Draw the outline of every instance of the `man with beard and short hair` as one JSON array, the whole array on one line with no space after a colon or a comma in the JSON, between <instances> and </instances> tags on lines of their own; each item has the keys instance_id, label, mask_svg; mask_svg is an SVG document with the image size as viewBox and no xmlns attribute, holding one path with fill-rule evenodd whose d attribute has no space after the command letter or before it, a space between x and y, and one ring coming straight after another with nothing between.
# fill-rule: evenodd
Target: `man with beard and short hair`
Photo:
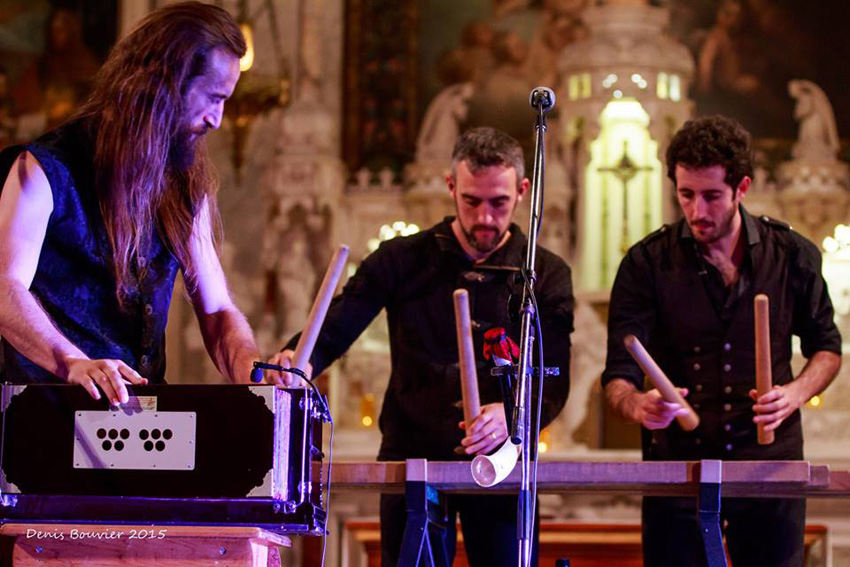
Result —
<instances>
[{"instance_id":1,"label":"man with beard and short hair","mask_svg":"<svg viewBox=\"0 0 850 567\"><path fill-rule=\"evenodd\" d=\"M490 376L482 356L484 332L501 327L516 341L519 337L518 309L522 293L521 268L527 240L511 217L530 185L525 177L522 151L516 139L490 127L465 131L454 147L451 173L445 178L458 214L420 233L386 241L363 262L330 307L311 359L312 373L320 373L344 353L384 307L387 313L391 358L391 372L379 422L383 436L378 458L383 461L422 458L437 460L471 459L474 455L492 453L508 436L498 380ZM568 394L570 337L573 326L573 301L570 270L558 256L539 248L536 267L538 278L535 288L541 317L545 365L560 367L560 377L545 381L541 425L550 423L564 405ZM450 563L455 551L455 518L459 512L469 564L475 566L514 565L518 554L516 523L517 501L516 495L449 495L449 528L445 542ZM462 427L461 395L452 293L460 287L468 290L483 412L464 434ZM382 565L397 565L406 519L405 501L402 495L381 495ZM297 336L271 362L289 366ZM277 378L290 386L289 378Z\"/></svg>"},{"instance_id":2,"label":"man with beard and short hair","mask_svg":"<svg viewBox=\"0 0 850 567\"><path fill-rule=\"evenodd\" d=\"M221 225L215 197L217 186L202 146L203 134L220 126L224 101L232 94L239 76L239 59L247 49L237 23L222 9L196 2L173 4L149 14L129 36L117 44L97 76L91 96L70 121L28 145L8 148L0 155L0 179L6 179L0 194L0 331L3 357L2 376L6 382L78 383L98 400L103 392L112 403L128 401L127 383L163 382L165 370L165 327L175 276L181 270L208 350L219 371L235 382L247 382L258 351L248 324L231 299L217 253Z\"/></svg>"},{"instance_id":3,"label":"man with beard and short hair","mask_svg":"<svg viewBox=\"0 0 850 567\"><path fill-rule=\"evenodd\" d=\"M665 226L631 248L622 261L610 297L607 365L602 377L608 402L616 413L643 426L643 453L646 460L798 460L803 458L800 407L831 384L840 367L841 340L833 319L833 309L821 271L821 255L816 247L781 221L749 215L741 203L751 184L753 161L749 135L737 122L718 116L690 120L673 138L667 151L667 166L684 218L675 224ZM804 499L740 499L724 499L721 507L731 561L736 567L803 566ZM693 498L644 497L643 510L643 548L646 567L695 567L706 562ZM624 348L622 339L631 333L637 337L698 413L701 425L688 433L672 420L686 411L677 404L665 402L657 390L643 391L643 373ZM773 389L759 397L755 391L754 297L761 292L769 296ZM795 379L791 369L791 334L799 336L807 364ZM776 433L774 444L757 444L757 423Z\"/></svg>"}]
</instances>

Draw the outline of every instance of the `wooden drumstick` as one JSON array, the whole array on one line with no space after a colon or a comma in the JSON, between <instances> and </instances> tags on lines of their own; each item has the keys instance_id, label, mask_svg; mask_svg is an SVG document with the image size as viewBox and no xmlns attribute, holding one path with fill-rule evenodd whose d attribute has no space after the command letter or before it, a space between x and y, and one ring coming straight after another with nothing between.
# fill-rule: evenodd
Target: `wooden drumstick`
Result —
<instances>
[{"instance_id":1,"label":"wooden drumstick","mask_svg":"<svg viewBox=\"0 0 850 567\"><path fill-rule=\"evenodd\" d=\"M460 372L464 419L467 429L473 421L481 412L476 365L473 348L468 293L465 289L456 289L453 294Z\"/></svg>"},{"instance_id":2,"label":"wooden drumstick","mask_svg":"<svg viewBox=\"0 0 850 567\"><path fill-rule=\"evenodd\" d=\"M772 376L769 315L769 297L764 294L757 294L754 299L755 339L755 354L756 390L759 397L769 392L772 388ZM772 444L775 438L774 431L765 431L765 424L759 422L757 429L758 443L762 445Z\"/></svg>"},{"instance_id":3,"label":"wooden drumstick","mask_svg":"<svg viewBox=\"0 0 850 567\"><path fill-rule=\"evenodd\" d=\"M344 269L350 247L341 244L336 251L326 272L318 293L311 308L306 324L298 341L292 361L290 366L303 370L308 363L326 315L328 308Z\"/></svg>"},{"instance_id":4,"label":"wooden drumstick","mask_svg":"<svg viewBox=\"0 0 850 567\"><path fill-rule=\"evenodd\" d=\"M687 410L686 414L675 417L684 431L691 431L699 425L699 417L690 405L682 396L678 390L660 368L637 338L633 335L627 335L624 339L624 345L632 357L638 364L659 392L664 400L672 403L676 403Z\"/></svg>"}]
</instances>

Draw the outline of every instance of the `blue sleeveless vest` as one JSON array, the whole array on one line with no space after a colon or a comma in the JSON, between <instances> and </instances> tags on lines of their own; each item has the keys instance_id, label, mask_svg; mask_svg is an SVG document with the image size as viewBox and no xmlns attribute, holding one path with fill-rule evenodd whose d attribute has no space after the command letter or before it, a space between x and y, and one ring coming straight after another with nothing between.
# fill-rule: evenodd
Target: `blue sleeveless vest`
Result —
<instances>
[{"instance_id":1,"label":"blue sleeveless vest","mask_svg":"<svg viewBox=\"0 0 850 567\"><path fill-rule=\"evenodd\" d=\"M93 182L93 142L81 123L71 123L50 132L27 146L7 148L0 156L0 179L5 179L14 160L25 149L37 159L45 173L52 190L53 206L35 275L30 290L62 334L91 358L121 359L153 383L163 382L165 367L165 327L178 263L154 229L150 249L143 255L147 270L144 280L138 281L121 306L118 301L112 263L112 250L105 228ZM6 340L2 340L2 379L12 383L59 382L59 378L39 367L15 350Z\"/></svg>"}]
</instances>

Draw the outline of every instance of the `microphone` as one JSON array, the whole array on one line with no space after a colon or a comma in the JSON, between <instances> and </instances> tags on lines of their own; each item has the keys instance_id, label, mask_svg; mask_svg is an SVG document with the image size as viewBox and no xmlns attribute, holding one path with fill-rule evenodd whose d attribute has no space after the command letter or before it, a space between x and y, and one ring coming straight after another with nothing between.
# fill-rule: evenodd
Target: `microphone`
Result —
<instances>
[{"instance_id":1,"label":"microphone","mask_svg":"<svg viewBox=\"0 0 850 567\"><path fill-rule=\"evenodd\" d=\"M263 368L256 366L256 362L255 365L250 374L250 379L252 383L261 383L263 380Z\"/></svg>"},{"instance_id":2,"label":"microphone","mask_svg":"<svg viewBox=\"0 0 850 567\"><path fill-rule=\"evenodd\" d=\"M556 99L554 91L546 86L539 86L532 90L529 96L529 102L532 108L546 112L550 110L554 107Z\"/></svg>"},{"instance_id":3,"label":"microphone","mask_svg":"<svg viewBox=\"0 0 850 567\"><path fill-rule=\"evenodd\" d=\"M252 383L259 383L263 381L263 369L273 370L290 373L300 377L310 386L321 404L322 418L327 422L332 422L332 419L327 398L321 394L314 383L306 376L305 372L297 368L285 368L281 366L273 364L255 361L250 376Z\"/></svg>"},{"instance_id":4,"label":"microphone","mask_svg":"<svg viewBox=\"0 0 850 567\"><path fill-rule=\"evenodd\" d=\"M259 383L263 381L263 370L265 369L294 374L308 382L311 382L303 371L297 368L285 368L278 365L255 361L250 376L252 382Z\"/></svg>"}]
</instances>

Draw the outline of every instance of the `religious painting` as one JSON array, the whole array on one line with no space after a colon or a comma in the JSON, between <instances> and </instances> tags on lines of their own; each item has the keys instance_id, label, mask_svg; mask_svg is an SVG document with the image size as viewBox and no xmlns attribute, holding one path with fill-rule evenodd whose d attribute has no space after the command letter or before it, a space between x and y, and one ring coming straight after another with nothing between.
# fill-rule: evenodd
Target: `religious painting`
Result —
<instances>
[{"instance_id":1,"label":"religious painting","mask_svg":"<svg viewBox=\"0 0 850 567\"><path fill-rule=\"evenodd\" d=\"M559 82L557 57L566 46L587 34L579 16L590 0L360 0L348 0L347 13L344 156L353 171L365 166L374 169L386 166L398 171L411 160L446 162L458 130L479 125L494 125L512 134L530 150L532 146L534 115L527 102L530 91L539 84L556 87Z\"/></svg>"},{"instance_id":2,"label":"religious painting","mask_svg":"<svg viewBox=\"0 0 850 567\"><path fill-rule=\"evenodd\" d=\"M533 137L533 116L526 102L531 88L543 84L558 90L562 83L558 68L559 57L571 43L585 39L589 33L582 19L583 11L598 0L350 0L346 4L345 112L343 154L352 172L364 166L374 170L389 167L398 173L411 161L445 162L457 131L477 125L492 125L510 132L530 151ZM691 49L696 70L689 96L695 101L697 114L721 113L739 119L757 138L779 140L778 151L787 155L797 134L794 92L789 92L790 80L801 79L818 86L834 108L839 133L850 132L850 89L841 88L849 72L850 42L843 41L845 23L850 20L850 4L839 0L804 2L789 0L646 0L647 4L667 8L670 14L669 34Z\"/></svg>"},{"instance_id":3,"label":"religious painting","mask_svg":"<svg viewBox=\"0 0 850 567\"><path fill-rule=\"evenodd\" d=\"M0 9L0 147L19 141L32 139L44 131L56 126L69 117L87 95L92 80L117 36L117 0L4 0Z\"/></svg>"},{"instance_id":4,"label":"religious painting","mask_svg":"<svg viewBox=\"0 0 850 567\"><path fill-rule=\"evenodd\" d=\"M850 4L841 0L828 0L821 2L802 2L791 0L672 0L670 34L691 49L697 66L691 93L700 114L722 113L737 118L758 138L780 138L790 140L797 136L797 127L794 119L795 99L799 97L790 84L794 79L816 84L831 104L841 133L850 133L850 90L844 88L850 68L847 63L850 53L850 44L846 40L846 23L850 17Z\"/></svg>"}]
</instances>

